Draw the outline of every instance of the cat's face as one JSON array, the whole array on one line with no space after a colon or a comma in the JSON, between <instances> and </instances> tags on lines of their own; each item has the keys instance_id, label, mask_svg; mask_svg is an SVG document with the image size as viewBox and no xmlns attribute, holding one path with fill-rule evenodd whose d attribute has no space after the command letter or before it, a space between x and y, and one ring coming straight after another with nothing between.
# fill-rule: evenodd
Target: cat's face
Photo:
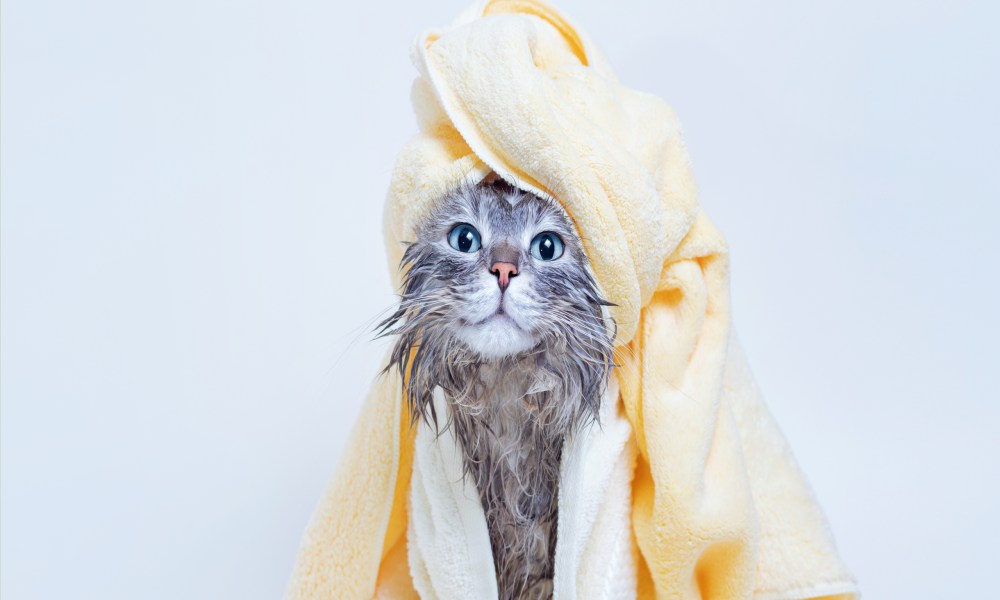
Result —
<instances>
[{"instance_id":1,"label":"cat's face","mask_svg":"<svg viewBox=\"0 0 1000 600\"><path fill-rule=\"evenodd\" d=\"M407 247L402 266L405 270L402 305L411 332L428 342L463 344L481 359L491 360L524 353L546 343L565 338L569 332L583 332L586 338L603 340L607 335L600 299L576 230L556 204L502 183L467 186L448 196L418 228L416 240Z\"/></svg>"}]
</instances>

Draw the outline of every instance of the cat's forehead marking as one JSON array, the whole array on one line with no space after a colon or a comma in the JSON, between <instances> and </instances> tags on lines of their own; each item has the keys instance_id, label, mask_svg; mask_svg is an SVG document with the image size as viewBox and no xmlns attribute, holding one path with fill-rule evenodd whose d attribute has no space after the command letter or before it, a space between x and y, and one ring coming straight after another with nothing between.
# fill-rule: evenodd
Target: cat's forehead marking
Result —
<instances>
[{"instance_id":1,"label":"cat's forehead marking","mask_svg":"<svg viewBox=\"0 0 1000 600\"><path fill-rule=\"evenodd\" d=\"M509 203L512 208L516 208L520 202L528 197L527 194L519 193L508 193L504 194L503 199Z\"/></svg>"}]
</instances>

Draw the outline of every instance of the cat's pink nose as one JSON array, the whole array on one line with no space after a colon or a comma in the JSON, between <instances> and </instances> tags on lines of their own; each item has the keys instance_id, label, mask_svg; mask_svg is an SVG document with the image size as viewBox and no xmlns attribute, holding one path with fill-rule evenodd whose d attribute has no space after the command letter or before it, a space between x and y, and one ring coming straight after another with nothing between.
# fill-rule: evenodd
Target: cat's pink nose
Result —
<instances>
[{"instance_id":1,"label":"cat's pink nose","mask_svg":"<svg viewBox=\"0 0 1000 600\"><path fill-rule=\"evenodd\" d=\"M510 278L517 275L517 267L513 263L505 262L497 262L492 265L490 271L497 276L499 286L502 292L508 288Z\"/></svg>"}]
</instances>

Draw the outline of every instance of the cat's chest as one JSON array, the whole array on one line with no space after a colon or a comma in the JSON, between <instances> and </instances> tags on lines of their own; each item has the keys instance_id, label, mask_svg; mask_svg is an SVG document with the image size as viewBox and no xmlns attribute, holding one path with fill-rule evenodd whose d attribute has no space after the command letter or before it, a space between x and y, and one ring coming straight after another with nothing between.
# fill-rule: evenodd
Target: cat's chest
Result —
<instances>
[{"instance_id":1,"label":"cat's chest","mask_svg":"<svg viewBox=\"0 0 1000 600\"><path fill-rule=\"evenodd\" d=\"M578 425L579 412L570 417L567 413L570 400L561 394L561 390L536 369L529 368L480 371L475 385L464 387L472 392L465 395L446 394L451 426L459 439L466 470L480 494L485 508L490 513L515 513L519 517L513 521L533 527L532 520L554 516L555 493L558 486L560 455L567 433Z\"/></svg>"},{"instance_id":2,"label":"cat's chest","mask_svg":"<svg viewBox=\"0 0 1000 600\"><path fill-rule=\"evenodd\" d=\"M567 438L559 464L558 531L553 572L553 593L556 600L583 599L605 600L634 598L636 573L635 550L630 527L630 482L636 456L630 428L617 400L617 385L612 377L599 418ZM416 436L409 508L408 553L411 576L421 597L447 599L472 598L500 598L486 515L476 486L464 473L464 457L453 427L436 433L431 425L420 422ZM434 403L440 415L448 411L443 393L437 393Z\"/></svg>"},{"instance_id":3,"label":"cat's chest","mask_svg":"<svg viewBox=\"0 0 1000 600\"><path fill-rule=\"evenodd\" d=\"M505 372L489 371L480 374L480 383L474 387L476 394L464 403L451 401L450 411L464 414L470 421L469 426L483 430L483 441L514 451L513 445L530 443L529 438L551 433L538 429L547 425L540 420L547 403L561 402L563 400L554 396L554 386L544 381L544 377L528 368L522 368Z\"/></svg>"}]
</instances>

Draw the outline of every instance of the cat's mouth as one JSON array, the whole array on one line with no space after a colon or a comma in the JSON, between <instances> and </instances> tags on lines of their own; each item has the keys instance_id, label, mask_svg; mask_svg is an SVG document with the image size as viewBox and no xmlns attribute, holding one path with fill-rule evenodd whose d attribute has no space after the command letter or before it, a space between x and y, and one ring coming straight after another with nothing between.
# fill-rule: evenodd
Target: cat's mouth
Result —
<instances>
[{"instance_id":1,"label":"cat's mouth","mask_svg":"<svg viewBox=\"0 0 1000 600\"><path fill-rule=\"evenodd\" d=\"M478 321L470 324L475 327L482 326L492 323L501 324L506 324L520 331L524 331L523 329L509 313L504 307L504 304L501 300L495 312L488 316Z\"/></svg>"},{"instance_id":2,"label":"cat's mouth","mask_svg":"<svg viewBox=\"0 0 1000 600\"><path fill-rule=\"evenodd\" d=\"M500 307L495 313L478 322L473 324L475 326L481 326L492 322L499 323L505 323L515 328L520 330L521 328L511 316Z\"/></svg>"}]
</instances>

